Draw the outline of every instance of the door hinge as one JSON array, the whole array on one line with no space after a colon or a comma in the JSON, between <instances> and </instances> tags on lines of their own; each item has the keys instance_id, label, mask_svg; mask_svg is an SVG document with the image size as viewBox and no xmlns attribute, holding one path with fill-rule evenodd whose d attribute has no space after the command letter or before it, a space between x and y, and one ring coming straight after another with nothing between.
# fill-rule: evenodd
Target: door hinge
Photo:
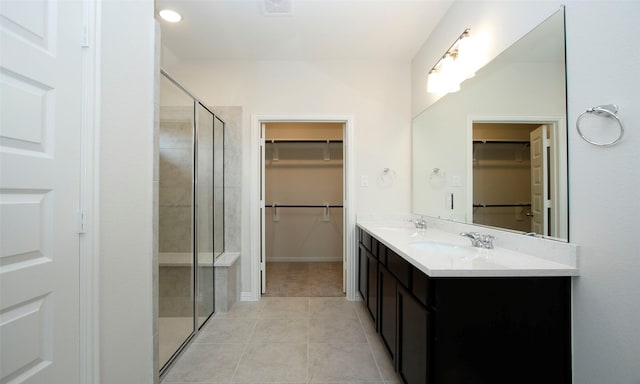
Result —
<instances>
[{"instance_id":1,"label":"door hinge","mask_svg":"<svg viewBox=\"0 0 640 384\"><path fill-rule=\"evenodd\" d=\"M86 233L85 222L85 215L83 211L79 211L77 214L76 225L76 229L78 234L82 234Z\"/></svg>"},{"instance_id":2,"label":"door hinge","mask_svg":"<svg viewBox=\"0 0 640 384\"><path fill-rule=\"evenodd\" d=\"M89 30L88 25L85 24L83 27L82 46L84 48L86 48L90 47L89 42Z\"/></svg>"}]
</instances>

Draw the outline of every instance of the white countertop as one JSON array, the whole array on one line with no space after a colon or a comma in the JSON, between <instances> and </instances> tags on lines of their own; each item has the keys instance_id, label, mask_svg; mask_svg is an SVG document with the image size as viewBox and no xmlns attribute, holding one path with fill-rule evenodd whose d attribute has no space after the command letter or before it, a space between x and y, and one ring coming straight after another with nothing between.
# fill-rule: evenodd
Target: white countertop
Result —
<instances>
[{"instance_id":1,"label":"white countertop","mask_svg":"<svg viewBox=\"0 0 640 384\"><path fill-rule=\"evenodd\" d=\"M529 254L500 247L492 249L484 249L473 247L468 239L456 233L447 232L437 228L428 228L424 231L417 231L411 223L390 225L377 221L358 221L357 225L372 235L389 248L404 258L414 266L429 276L434 277L507 277L516 276L527 277L542 276L575 276L579 274L575 262L571 265L566 264Z\"/></svg>"}]
</instances>

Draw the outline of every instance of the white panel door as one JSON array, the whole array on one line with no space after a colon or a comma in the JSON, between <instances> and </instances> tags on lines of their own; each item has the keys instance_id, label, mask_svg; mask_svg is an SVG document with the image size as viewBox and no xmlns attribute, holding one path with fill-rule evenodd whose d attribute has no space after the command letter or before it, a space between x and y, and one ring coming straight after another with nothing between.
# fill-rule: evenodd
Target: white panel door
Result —
<instances>
[{"instance_id":1,"label":"white panel door","mask_svg":"<svg viewBox=\"0 0 640 384\"><path fill-rule=\"evenodd\" d=\"M531 231L537 234L549 236L548 223L548 209L549 205L548 198L548 162L547 149L548 145L547 132L547 125L542 125L530 133L531 157L531 210L532 212Z\"/></svg>"},{"instance_id":2,"label":"white panel door","mask_svg":"<svg viewBox=\"0 0 640 384\"><path fill-rule=\"evenodd\" d=\"M79 206L81 109L81 51L83 20L83 1L22 1L0 0L0 383L56 383L73 384L79 382L79 242L76 219Z\"/></svg>"}]
</instances>

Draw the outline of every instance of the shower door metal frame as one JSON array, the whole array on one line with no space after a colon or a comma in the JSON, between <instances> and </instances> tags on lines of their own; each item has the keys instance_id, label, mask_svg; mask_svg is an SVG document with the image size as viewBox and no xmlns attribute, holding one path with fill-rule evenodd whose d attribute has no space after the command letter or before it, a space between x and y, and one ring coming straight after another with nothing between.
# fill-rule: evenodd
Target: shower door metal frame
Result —
<instances>
[{"instance_id":1,"label":"shower door metal frame","mask_svg":"<svg viewBox=\"0 0 640 384\"><path fill-rule=\"evenodd\" d=\"M160 68L161 75L193 99L192 110L193 114L192 133L192 160L193 164L191 184L193 189L192 194L192 232L191 236L192 248L193 266L192 270L191 299L193 303L193 312L192 314L193 326L191 334L186 338L165 364L160 367L159 374L160 380L164 377L172 365L202 328L198 326L197 292L198 282L197 270L198 266L197 219L197 202L198 194L197 189L198 185L197 181L198 169L198 144L197 140L198 126L197 122L198 114L197 112L199 104L212 115L214 124L211 128L213 131L216 118L223 123L223 162L224 160L224 132L226 127L226 123L201 101L166 71ZM212 270L214 293L212 298L213 302L213 310L203 322L203 327L207 322L215 313L215 272ZM224 165L223 167L223 213L223 248L222 252L224 252ZM214 269L215 259L215 254L212 258L212 263L211 268ZM215 188L212 194L212 200L215 193ZM156 289L159 290L159 283ZM213 230L211 235L214 236Z\"/></svg>"}]
</instances>

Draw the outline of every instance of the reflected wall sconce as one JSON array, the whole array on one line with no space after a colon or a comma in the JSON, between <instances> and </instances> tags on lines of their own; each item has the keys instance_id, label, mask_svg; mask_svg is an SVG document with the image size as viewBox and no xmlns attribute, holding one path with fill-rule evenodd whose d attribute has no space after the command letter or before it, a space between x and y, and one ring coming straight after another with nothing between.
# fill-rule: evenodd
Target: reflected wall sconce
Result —
<instances>
[{"instance_id":1,"label":"reflected wall sconce","mask_svg":"<svg viewBox=\"0 0 640 384\"><path fill-rule=\"evenodd\" d=\"M427 92L444 94L459 91L461 82L475 76L475 48L470 34L470 30L468 27L457 39L438 62L432 67L428 74L427 85Z\"/></svg>"}]
</instances>

